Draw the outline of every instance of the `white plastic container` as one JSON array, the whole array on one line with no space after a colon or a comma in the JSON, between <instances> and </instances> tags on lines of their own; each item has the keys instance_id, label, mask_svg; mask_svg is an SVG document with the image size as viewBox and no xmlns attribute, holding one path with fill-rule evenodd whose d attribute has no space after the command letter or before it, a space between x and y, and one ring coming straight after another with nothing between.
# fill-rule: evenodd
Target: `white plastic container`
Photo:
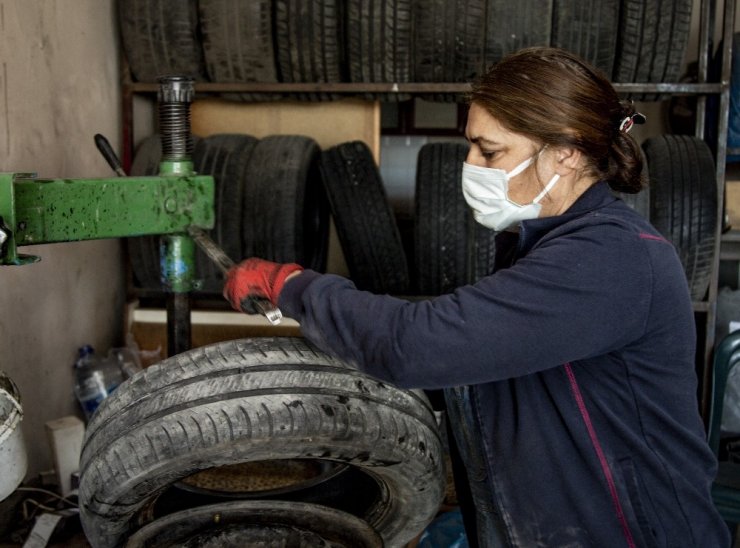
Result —
<instances>
[{"instance_id":1,"label":"white plastic container","mask_svg":"<svg viewBox=\"0 0 740 548\"><path fill-rule=\"evenodd\" d=\"M8 497L23 482L27 469L27 455L25 443L20 425L23 414L20 399L20 394L15 384L4 372L0 371L0 501Z\"/></svg>"}]
</instances>

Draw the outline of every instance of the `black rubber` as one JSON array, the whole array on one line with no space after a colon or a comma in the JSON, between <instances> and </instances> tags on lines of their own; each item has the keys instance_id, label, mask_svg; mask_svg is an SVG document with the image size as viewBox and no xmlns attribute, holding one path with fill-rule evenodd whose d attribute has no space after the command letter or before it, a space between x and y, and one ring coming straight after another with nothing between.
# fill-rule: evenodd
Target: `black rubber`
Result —
<instances>
[{"instance_id":1,"label":"black rubber","mask_svg":"<svg viewBox=\"0 0 740 548\"><path fill-rule=\"evenodd\" d=\"M485 70L502 59L505 55L526 47L537 46L549 46L551 42L552 20L552 8L553 0L519 0L515 2L508 0L487 0L486 7L485 47L482 71Z\"/></svg>"},{"instance_id":2,"label":"black rubber","mask_svg":"<svg viewBox=\"0 0 740 548\"><path fill-rule=\"evenodd\" d=\"M252 338L215 344L176 355L144 370L122 385L102 403L88 424L81 454L80 515L85 533L91 544L101 548L121 545L125 539L151 519L151 508L162 491L194 473L219 466L270 459L304 459L348 464L348 469L361 473L373 487L357 490L350 484L344 498L366 501L359 516L380 534L387 546L402 546L418 534L436 515L445 490L443 451L435 415L421 392L401 390L370 377L318 351L300 338Z\"/></svg>"},{"instance_id":3,"label":"black rubber","mask_svg":"<svg viewBox=\"0 0 740 548\"><path fill-rule=\"evenodd\" d=\"M614 73L614 82L658 83L662 82L679 83L687 48L691 22L692 0L622 0L619 22L619 35ZM653 101L665 99L666 95L654 94L631 94L630 98L636 101Z\"/></svg>"},{"instance_id":4,"label":"black rubber","mask_svg":"<svg viewBox=\"0 0 740 548\"><path fill-rule=\"evenodd\" d=\"M252 0L245 2L238 0L199 0L198 5L206 69L211 81L221 83L244 83L251 82L274 83L278 81L276 63L272 35L272 0ZM280 99L280 94L269 94L249 93L233 94L223 94L223 98L247 101L264 101Z\"/></svg>"},{"instance_id":5,"label":"black rubber","mask_svg":"<svg viewBox=\"0 0 740 548\"><path fill-rule=\"evenodd\" d=\"M292 83L329 83L346 81L344 58L343 11L344 4L338 0L274 0L274 37L279 78L281 82ZM290 96L303 100L321 100L334 99L337 95L322 93L309 93Z\"/></svg>"},{"instance_id":6,"label":"black rubber","mask_svg":"<svg viewBox=\"0 0 740 548\"><path fill-rule=\"evenodd\" d=\"M613 71L619 19L619 0L553 0L552 35L552 45L566 49L578 55L598 68L609 78Z\"/></svg>"},{"instance_id":7,"label":"black rubber","mask_svg":"<svg viewBox=\"0 0 740 548\"><path fill-rule=\"evenodd\" d=\"M650 186L651 222L676 247L687 276L692 298L699 301L705 297L711 277L717 226L717 191L715 167L712 153L705 142L693 136L679 135L663 135L647 139L643 144L650 170Z\"/></svg>"},{"instance_id":8,"label":"black rubber","mask_svg":"<svg viewBox=\"0 0 740 548\"><path fill-rule=\"evenodd\" d=\"M319 169L320 151L318 144L308 136L274 135L263 138L254 148L246 173L244 191L242 230L242 257L254 256L278 262L295 262L305 267L322 272L326 269L329 227L329 209Z\"/></svg>"},{"instance_id":9,"label":"black rubber","mask_svg":"<svg viewBox=\"0 0 740 548\"><path fill-rule=\"evenodd\" d=\"M415 225L414 236L416 287L417 294L432 296L452 292L455 288L474 282L493 271L493 262L495 250L494 231L480 225L475 221L462 193L461 170L469 148L466 143L428 143L420 149L418 157L415 196Z\"/></svg>"},{"instance_id":10,"label":"black rubber","mask_svg":"<svg viewBox=\"0 0 740 548\"><path fill-rule=\"evenodd\" d=\"M323 151L321 157L321 170L338 236L349 271L350 276L358 288L378 293L405 294L409 292L409 280L408 265L393 211L388 201L379 170L367 145L359 140L341 144Z\"/></svg>"},{"instance_id":11,"label":"black rubber","mask_svg":"<svg viewBox=\"0 0 740 548\"><path fill-rule=\"evenodd\" d=\"M158 77L169 75L190 76L198 80L206 80L205 66L198 24L197 0L117 0L117 12L122 45L134 80L142 82L155 82Z\"/></svg>"},{"instance_id":12,"label":"black rubber","mask_svg":"<svg viewBox=\"0 0 740 548\"><path fill-rule=\"evenodd\" d=\"M312 504L282 501L239 501L204 506L181 511L156 520L136 532L126 543L126 548L144 548L154 546L176 546L184 548L230 548L283 546L304 548L383 548L383 540L366 522L342 511Z\"/></svg>"},{"instance_id":13,"label":"black rubber","mask_svg":"<svg viewBox=\"0 0 740 548\"><path fill-rule=\"evenodd\" d=\"M415 82L443 82L447 83L470 82L481 70L481 59L484 58L486 15L486 0L428 0L413 3L414 78ZM452 94L433 94L425 97L437 101L461 101L462 97Z\"/></svg>"},{"instance_id":14,"label":"black rubber","mask_svg":"<svg viewBox=\"0 0 740 548\"><path fill-rule=\"evenodd\" d=\"M634 210L646 219L650 221L650 199L649 170L648 161L644 151L641 147L640 152L642 156L643 164L642 175L646 185L637 193L626 193L616 192L615 194Z\"/></svg>"},{"instance_id":15,"label":"black rubber","mask_svg":"<svg viewBox=\"0 0 740 548\"><path fill-rule=\"evenodd\" d=\"M193 157L194 169L199 174L213 176L215 188L215 227L210 232L210 236L233 261L242 260L242 233L244 190L247 168L253 151L258 141L254 136L234 134L217 134L199 140L194 148ZM223 287L223 275L220 270L202 250L196 247L196 275L202 282L201 290L205 292L221 294Z\"/></svg>"},{"instance_id":16,"label":"black rubber","mask_svg":"<svg viewBox=\"0 0 740 548\"><path fill-rule=\"evenodd\" d=\"M411 0L380 0L373 2L362 0L348 0L346 22L347 60L350 81L362 83L404 83L411 81L411 61L412 37ZM390 100L405 100L411 97L406 94L366 94L367 99Z\"/></svg>"}]
</instances>

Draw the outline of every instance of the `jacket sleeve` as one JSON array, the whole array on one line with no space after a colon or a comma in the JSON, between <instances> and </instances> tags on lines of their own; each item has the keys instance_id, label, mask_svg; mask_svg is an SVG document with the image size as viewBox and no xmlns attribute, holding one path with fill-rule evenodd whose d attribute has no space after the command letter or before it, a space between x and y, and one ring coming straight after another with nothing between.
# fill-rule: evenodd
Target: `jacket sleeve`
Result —
<instances>
[{"instance_id":1,"label":"jacket sleeve","mask_svg":"<svg viewBox=\"0 0 740 548\"><path fill-rule=\"evenodd\" d=\"M303 334L321 349L351 363L370 374L403 387L436 388L495 381L516 377L616 350L644 335L655 275L646 245L664 245L667 253L676 255L669 244L640 240L635 233L619 227L586 227L543 242L512 266L445 296L414 302L360 291L346 278L306 271L286 284L279 304L286 314L299 321ZM677 258L668 262L681 270ZM682 270L672 276L684 276Z\"/></svg>"}]
</instances>

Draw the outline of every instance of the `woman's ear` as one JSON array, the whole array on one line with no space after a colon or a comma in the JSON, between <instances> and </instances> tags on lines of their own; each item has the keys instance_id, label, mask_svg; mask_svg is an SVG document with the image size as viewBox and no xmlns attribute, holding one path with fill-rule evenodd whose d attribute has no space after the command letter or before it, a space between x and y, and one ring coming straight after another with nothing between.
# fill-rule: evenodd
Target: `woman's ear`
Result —
<instances>
[{"instance_id":1,"label":"woman's ear","mask_svg":"<svg viewBox=\"0 0 740 548\"><path fill-rule=\"evenodd\" d=\"M555 171L562 176L578 170L582 168L582 159L583 157L581 151L575 148L562 147L555 150L556 164Z\"/></svg>"}]
</instances>

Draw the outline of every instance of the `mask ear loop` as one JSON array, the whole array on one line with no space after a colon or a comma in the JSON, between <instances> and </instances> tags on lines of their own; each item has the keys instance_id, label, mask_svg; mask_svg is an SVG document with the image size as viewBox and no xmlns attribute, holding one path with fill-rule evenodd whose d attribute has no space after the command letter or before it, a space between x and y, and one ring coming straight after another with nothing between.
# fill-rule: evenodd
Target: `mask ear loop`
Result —
<instances>
[{"instance_id":1,"label":"mask ear loop","mask_svg":"<svg viewBox=\"0 0 740 548\"><path fill-rule=\"evenodd\" d=\"M556 173L550 180L540 193L534 198L533 203L537 204L555 185L559 181L560 175Z\"/></svg>"},{"instance_id":2,"label":"mask ear loop","mask_svg":"<svg viewBox=\"0 0 740 548\"><path fill-rule=\"evenodd\" d=\"M521 173L521 172L532 164L533 158L531 157L521 163L511 171L506 174L510 178L515 176Z\"/></svg>"},{"instance_id":3,"label":"mask ear loop","mask_svg":"<svg viewBox=\"0 0 740 548\"><path fill-rule=\"evenodd\" d=\"M550 180L540 193L534 198L532 203L538 204L543 197L551 190L558 181L560 177L556 172ZM548 145L546 143L539 152L538 156L542 154L542 153Z\"/></svg>"}]
</instances>

